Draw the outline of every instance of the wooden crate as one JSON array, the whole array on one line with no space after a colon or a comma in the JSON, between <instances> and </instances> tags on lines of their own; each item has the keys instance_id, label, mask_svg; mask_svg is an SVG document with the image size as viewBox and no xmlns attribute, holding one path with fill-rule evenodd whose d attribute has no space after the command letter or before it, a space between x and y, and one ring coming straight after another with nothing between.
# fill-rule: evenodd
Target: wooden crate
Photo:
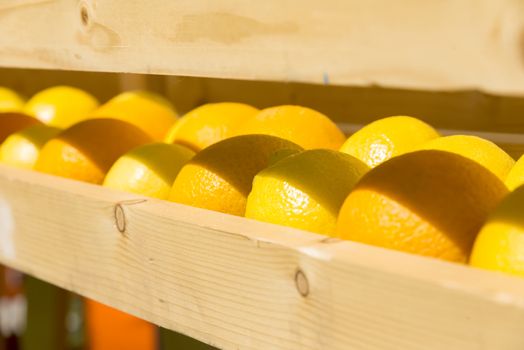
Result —
<instances>
[{"instance_id":1,"label":"wooden crate","mask_svg":"<svg viewBox=\"0 0 524 350\"><path fill-rule=\"evenodd\" d=\"M0 166L0 262L33 276L223 349L524 349L524 280L432 259L327 238L315 234L124 193L79 182ZM0 3L0 67L109 72L102 76L86 73L0 70L0 83L9 82L29 94L44 86L67 82L97 91L103 99L124 88L147 87L166 94L184 111L202 102L237 100L263 107L274 104L299 103L324 111L348 131L375 118L391 114L414 114L448 132L471 132L494 140L515 156L524 151L522 36L524 6L517 0L396 1L272 0L255 2L187 0L124 1L120 0L5 0ZM163 74L172 76L117 75L113 72Z\"/></svg>"}]
</instances>

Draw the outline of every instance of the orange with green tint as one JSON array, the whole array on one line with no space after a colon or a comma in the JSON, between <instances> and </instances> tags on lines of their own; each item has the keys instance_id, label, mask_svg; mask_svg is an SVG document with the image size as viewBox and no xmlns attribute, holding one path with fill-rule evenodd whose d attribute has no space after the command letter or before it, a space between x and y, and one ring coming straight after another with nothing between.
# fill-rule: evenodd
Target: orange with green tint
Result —
<instances>
[{"instance_id":1,"label":"orange with green tint","mask_svg":"<svg viewBox=\"0 0 524 350\"><path fill-rule=\"evenodd\" d=\"M35 166L36 170L50 174L97 184L101 184L107 172L117 159L132 148L151 142L151 138L142 131L133 125L116 119L91 119L78 123L62 132L45 144L41 151Z\"/></svg>"},{"instance_id":2,"label":"orange with green tint","mask_svg":"<svg viewBox=\"0 0 524 350\"><path fill-rule=\"evenodd\" d=\"M221 212L239 216L244 216L247 197L252 187L253 179L257 173L267 167L275 156L282 152L287 154L291 151L301 151L301 147L285 139L267 135L246 135L227 139L212 145L198 153L182 168L175 180L168 199L172 201L188 205Z\"/></svg>"}]
</instances>

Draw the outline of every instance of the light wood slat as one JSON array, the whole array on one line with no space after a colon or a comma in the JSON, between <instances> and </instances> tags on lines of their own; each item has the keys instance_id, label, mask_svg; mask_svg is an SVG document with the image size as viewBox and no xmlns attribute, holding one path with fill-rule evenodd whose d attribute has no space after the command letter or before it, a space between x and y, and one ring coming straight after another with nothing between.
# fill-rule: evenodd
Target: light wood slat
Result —
<instances>
[{"instance_id":1,"label":"light wood slat","mask_svg":"<svg viewBox=\"0 0 524 350\"><path fill-rule=\"evenodd\" d=\"M524 345L524 280L478 270L463 266L352 243L327 240L323 236L153 199L148 199L106 189L101 187L0 166L0 261L44 280L224 349L472 349L522 349ZM309 286L306 297L300 294L295 280L297 271L302 271ZM124 220L115 221L115 205L122 207Z\"/></svg>"},{"instance_id":2,"label":"light wood slat","mask_svg":"<svg viewBox=\"0 0 524 350\"><path fill-rule=\"evenodd\" d=\"M523 40L524 4L517 0L401 0L393 2L384 0L356 1L273 0L261 1L153 0L145 1L106 0L3 0L0 5L0 66L145 73L304 82L341 85L370 85L439 90L476 89L503 94L524 94Z\"/></svg>"}]
</instances>

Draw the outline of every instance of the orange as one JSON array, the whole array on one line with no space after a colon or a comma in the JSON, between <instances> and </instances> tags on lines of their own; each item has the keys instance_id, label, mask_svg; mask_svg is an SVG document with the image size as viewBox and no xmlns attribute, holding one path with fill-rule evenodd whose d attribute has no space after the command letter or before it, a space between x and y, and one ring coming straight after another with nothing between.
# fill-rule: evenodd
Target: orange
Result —
<instances>
[{"instance_id":1,"label":"orange","mask_svg":"<svg viewBox=\"0 0 524 350\"><path fill-rule=\"evenodd\" d=\"M338 212L346 197L357 182L370 169L363 162L349 155L337 151L322 149L304 151L287 157L279 161L258 173L255 177L252 190L248 197L245 217L258 220L297 228L328 235L332 235L335 229Z\"/></svg>"},{"instance_id":2,"label":"orange","mask_svg":"<svg viewBox=\"0 0 524 350\"><path fill-rule=\"evenodd\" d=\"M452 152L470 159L485 167L499 177L504 182L515 163L514 159L503 150L491 141L476 136L468 135L452 135L433 139L417 147L417 150L438 150Z\"/></svg>"},{"instance_id":3,"label":"orange","mask_svg":"<svg viewBox=\"0 0 524 350\"><path fill-rule=\"evenodd\" d=\"M509 194L491 214L476 239L470 259L470 265L477 267L506 272L518 276L524 277L524 186L520 186Z\"/></svg>"},{"instance_id":4,"label":"orange","mask_svg":"<svg viewBox=\"0 0 524 350\"><path fill-rule=\"evenodd\" d=\"M138 127L148 134L156 141L163 141L168 131L177 119L177 114L171 103L163 97L157 94L146 91L129 91L120 94L111 99L91 114L94 118L114 118L128 122Z\"/></svg>"},{"instance_id":5,"label":"orange","mask_svg":"<svg viewBox=\"0 0 524 350\"><path fill-rule=\"evenodd\" d=\"M365 175L346 199L341 209L337 223L336 236L341 238L416 254L434 257L457 262L464 262L468 259L472 245L477 234L489 214L509 191L497 176L476 162L453 153L433 150L424 150L395 157L373 169Z\"/></svg>"},{"instance_id":6,"label":"orange","mask_svg":"<svg viewBox=\"0 0 524 350\"><path fill-rule=\"evenodd\" d=\"M21 168L29 169L33 169L41 149L47 141L54 137L61 132L61 129L42 124L37 124L21 130L12 134L6 138L4 142L0 147L0 162L2 163Z\"/></svg>"},{"instance_id":7,"label":"orange","mask_svg":"<svg viewBox=\"0 0 524 350\"><path fill-rule=\"evenodd\" d=\"M25 102L23 97L14 91L10 89L0 86L0 112L13 112L22 110Z\"/></svg>"},{"instance_id":8,"label":"orange","mask_svg":"<svg viewBox=\"0 0 524 350\"><path fill-rule=\"evenodd\" d=\"M506 184L510 190L513 190L522 185L524 185L524 155L522 155L510 171L505 181Z\"/></svg>"},{"instance_id":9,"label":"orange","mask_svg":"<svg viewBox=\"0 0 524 350\"><path fill-rule=\"evenodd\" d=\"M323 148L327 149L338 150L345 140L345 137L341 130L326 116L319 112L309 108L305 107L289 105L283 105L264 109L240 125L236 133L237 135L256 134L265 134L280 137L291 141L299 145L305 149Z\"/></svg>"},{"instance_id":10,"label":"orange","mask_svg":"<svg viewBox=\"0 0 524 350\"><path fill-rule=\"evenodd\" d=\"M189 112L176 122L169 132L165 142L169 143L177 143L188 147L196 151L203 149L214 143L233 136L233 131L242 122L256 114L259 110L246 104L225 102L208 104L198 107Z\"/></svg>"},{"instance_id":11,"label":"orange","mask_svg":"<svg viewBox=\"0 0 524 350\"><path fill-rule=\"evenodd\" d=\"M156 326L138 318L91 300L86 300L85 304L86 310L86 321L87 334L89 338L89 348L96 350L113 350L117 349L134 350L151 350L155 349L156 339Z\"/></svg>"},{"instance_id":12,"label":"orange","mask_svg":"<svg viewBox=\"0 0 524 350\"><path fill-rule=\"evenodd\" d=\"M60 128L67 128L80 121L86 119L93 110L98 107L98 102L96 98L90 94L78 88L67 86L55 86L41 91L33 96L24 107L25 112L37 118L48 125Z\"/></svg>"},{"instance_id":13,"label":"orange","mask_svg":"<svg viewBox=\"0 0 524 350\"><path fill-rule=\"evenodd\" d=\"M301 147L291 142L277 137L266 135L245 135L227 139L210 146L199 153L183 167L176 178L170 193L169 200L180 203L240 216L244 216L247 196L251 190L253 179L258 172L267 167L273 157L278 157L279 152L287 153L291 150L302 150Z\"/></svg>"},{"instance_id":14,"label":"orange","mask_svg":"<svg viewBox=\"0 0 524 350\"><path fill-rule=\"evenodd\" d=\"M166 199L169 195L173 183L178 173L185 163L194 156L194 152L183 146L174 144L158 143L151 143L133 149L125 154L116 161L107 174L104 180L103 186L123 191L161 199Z\"/></svg>"},{"instance_id":15,"label":"orange","mask_svg":"<svg viewBox=\"0 0 524 350\"><path fill-rule=\"evenodd\" d=\"M407 116L393 116L380 119L368 124L349 137L340 149L340 151L351 155L365 162L368 166L373 167L391 158L405 153L414 150L415 147L440 136L437 131L421 120Z\"/></svg>"},{"instance_id":16,"label":"orange","mask_svg":"<svg viewBox=\"0 0 524 350\"><path fill-rule=\"evenodd\" d=\"M3 113L0 113L0 144L4 142L5 139L13 133L21 130L33 125L42 124L39 120L24 114L12 112L7 112Z\"/></svg>"},{"instance_id":17,"label":"orange","mask_svg":"<svg viewBox=\"0 0 524 350\"><path fill-rule=\"evenodd\" d=\"M152 141L150 137L133 125L116 119L90 119L74 125L47 142L42 149L35 165L35 170L55 175L97 184L102 183L105 175L114 162L122 155L133 148Z\"/></svg>"}]
</instances>

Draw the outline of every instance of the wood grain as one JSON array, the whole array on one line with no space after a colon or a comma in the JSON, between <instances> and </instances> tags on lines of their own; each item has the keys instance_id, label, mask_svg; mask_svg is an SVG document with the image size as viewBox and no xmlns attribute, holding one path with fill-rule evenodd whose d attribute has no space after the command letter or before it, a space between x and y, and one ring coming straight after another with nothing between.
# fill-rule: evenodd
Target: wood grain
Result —
<instances>
[{"instance_id":1,"label":"wood grain","mask_svg":"<svg viewBox=\"0 0 524 350\"><path fill-rule=\"evenodd\" d=\"M522 349L524 342L524 280L449 263L347 242L327 240L323 236L162 201L140 197L70 180L0 166L0 261L39 278L218 347L226 349L467 349ZM118 204L122 209L125 231L120 232L115 221L115 209Z\"/></svg>"},{"instance_id":2,"label":"wood grain","mask_svg":"<svg viewBox=\"0 0 524 350\"><path fill-rule=\"evenodd\" d=\"M0 5L0 66L141 73L302 82L339 85L357 85L439 90L475 89L502 94L524 94L524 61L523 52L524 4L516 0L458 0L431 1L401 0L394 3L382 0L356 1L274 0L254 3L231 0L210 1L202 0L154 0L148 1L102 0L4 0Z\"/></svg>"}]
</instances>

